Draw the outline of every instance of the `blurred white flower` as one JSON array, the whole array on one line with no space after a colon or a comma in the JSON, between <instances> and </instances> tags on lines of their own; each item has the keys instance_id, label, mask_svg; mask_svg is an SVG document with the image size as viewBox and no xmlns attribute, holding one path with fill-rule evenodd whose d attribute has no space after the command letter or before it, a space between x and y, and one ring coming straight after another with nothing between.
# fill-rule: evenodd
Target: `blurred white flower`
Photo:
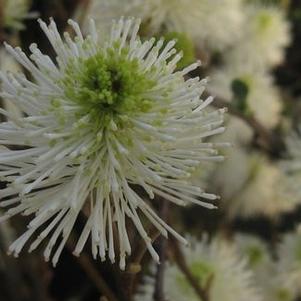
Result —
<instances>
[{"instance_id":1,"label":"blurred white flower","mask_svg":"<svg viewBox=\"0 0 301 301\"><path fill-rule=\"evenodd\" d=\"M40 20L40 25L57 54L57 65L47 56L42 54L35 44L31 44L31 61L20 48L6 47L19 63L30 72L34 81L30 81L22 74L0 73L2 88L1 96L11 101L26 113L26 117L17 119L8 112L0 108L1 113L11 120L0 124L1 144L22 146L26 149L0 152L0 174L8 183L7 187L1 190L1 207L8 208L3 220L18 214L28 215L35 214L25 233L11 245L10 251L17 256L25 244L36 231L41 231L30 247L30 251L34 250L46 236L51 236L44 253L46 260L52 257L52 263L56 264L78 216L82 209L89 217L73 252L79 255L91 233L93 257L100 256L104 261L108 253L111 262L115 260L116 247L113 236L113 226L118 236L120 267L124 270L126 254L132 253L126 227L127 217L133 222L154 259L160 260L138 216L143 215L165 236L169 232L183 242L187 242L161 219L157 215L152 208L134 189L138 184L152 200L156 194L178 205L192 203L215 209L215 206L199 198L213 200L217 197L189 183L188 178L193 170L206 160L220 161L222 157L217 155L213 143L202 142L205 138L225 131L222 126L224 110L208 110L207 106L213 101L212 97L202 100L201 96L207 81L194 78L184 81L184 76L200 64L195 63L180 71L175 72L176 65L182 56L174 50L174 40L163 47L163 41L152 39L142 42L137 36L139 21L121 19L114 22L109 39L100 44L94 21L90 21L90 34L84 39L77 23L70 19L69 23L77 35L73 40L66 32L65 41L61 39L54 21L48 26ZM53 247L62 234L62 240L52 256Z\"/></svg>"},{"instance_id":2,"label":"blurred white flower","mask_svg":"<svg viewBox=\"0 0 301 301\"><path fill-rule=\"evenodd\" d=\"M219 69L213 70L210 76L212 80L210 83L210 92L228 101L233 100L233 94L231 86L234 80L238 80L244 84L248 88L248 92L246 100L249 111L265 126L269 128L274 127L279 121L281 109L281 105L279 93L277 89L273 84L273 80L271 76L254 69L251 65L245 64L232 64L234 65L229 64Z\"/></svg>"},{"instance_id":3,"label":"blurred white flower","mask_svg":"<svg viewBox=\"0 0 301 301\"><path fill-rule=\"evenodd\" d=\"M210 178L215 179L216 190L221 194L221 205L230 219L238 217L252 217L258 215L266 216L272 218L277 218L280 213L293 210L300 201L298 196L290 188L290 184L287 180L286 176L278 166L270 162L262 155L258 153L252 153L242 147L237 147L229 150L227 158L215 171Z\"/></svg>"},{"instance_id":4,"label":"blurred white flower","mask_svg":"<svg viewBox=\"0 0 301 301\"><path fill-rule=\"evenodd\" d=\"M248 266L254 273L256 285L262 296L264 301L295 301L294 296L283 284L282 278L280 277L281 273L278 268L276 260L272 258L272 255L266 243L265 243L259 238L255 236L246 234L236 234L234 239L239 251L244 257L248 258Z\"/></svg>"},{"instance_id":5,"label":"blurred white flower","mask_svg":"<svg viewBox=\"0 0 301 301\"><path fill-rule=\"evenodd\" d=\"M228 141L232 143L233 148L228 148L226 149L228 153L232 151L232 149L238 146L248 146L250 143L253 137L253 129L243 120L230 114L226 116L225 124L227 125L227 130L220 136L224 141ZM214 141L216 140L214 137L210 140Z\"/></svg>"},{"instance_id":6,"label":"blurred white flower","mask_svg":"<svg viewBox=\"0 0 301 301\"><path fill-rule=\"evenodd\" d=\"M3 0L3 22L5 27L16 30L20 30L24 28L23 22L25 18L26 19L35 17L38 15L35 13L29 13L28 11L31 4L31 0Z\"/></svg>"},{"instance_id":7,"label":"blurred white flower","mask_svg":"<svg viewBox=\"0 0 301 301\"><path fill-rule=\"evenodd\" d=\"M296 300L296 297L301 295L301 289L300 285L301 281L301 236L300 231L296 233L289 233L284 236L282 241L278 249L279 251L279 258L278 269L277 271L280 278L280 283L282 284L282 288L283 294L285 298L280 299L285 300L291 301Z\"/></svg>"},{"instance_id":8,"label":"blurred white flower","mask_svg":"<svg viewBox=\"0 0 301 301\"><path fill-rule=\"evenodd\" d=\"M240 301L253 301L262 300L256 288L253 287L254 279L252 272L247 267L247 261L238 254L236 248L222 240L216 239L210 243L204 238L201 242L193 241L191 248L185 248L184 253L189 268L194 276L198 281L200 285L204 287L209 284L209 295L211 301L231 301L235 300ZM165 282L165 294L168 300L177 301L189 300L190 301L199 301L198 297L186 278L178 268L178 267L172 264L168 264L166 268L164 280ZM151 296L153 295L152 283L148 280L144 286L140 287L139 293L136 297L135 301L146 300L152 300Z\"/></svg>"},{"instance_id":9,"label":"blurred white flower","mask_svg":"<svg viewBox=\"0 0 301 301\"><path fill-rule=\"evenodd\" d=\"M286 143L287 153L289 157L288 160L281 162L283 163L282 165L285 171L292 173L299 172L301 171L301 134L295 131L286 138Z\"/></svg>"},{"instance_id":10,"label":"blurred white flower","mask_svg":"<svg viewBox=\"0 0 301 301\"><path fill-rule=\"evenodd\" d=\"M234 242L238 249L240 254L244 257L248 259L248 264L249 268L253 270L256 276L256 282L259 287L263 286L262 285L262 281L265 281L267 276L269 275L273 268L273 263L271 255L269 250L267 244L258 237L248 234L236 234L234 238Z\"/></svg>"},{"instance_id":11,"label":"blurred white flower","mask_svg":"<svg viewBox=\"0 0 301 301\"><path fill-rule=\"evenodd\" d=\"M136 10L136 4L138 0L90 0L88 10L85 15L87 16L86 21L84 25L84 32L86 28L89 30L89 22L90 18L94 19L97 29L101 34L107 36L110 32L112 20L117 20L123 17L137 17ZM141 27L139 30L141 31Z\"/></svg>"},{"instance_id":12,"label":"blurred white flower","mask_svg":"<svg viewBox=\"0 0 301 301\"><path fill-rule=\"evenodd\" d=\"M301 200L301 190L300 186L301 178L301 153L300 155L301 147L301 142L300 129L297 131L295 130L287 136L285 140L286 142L286 158L280 162L279 166L285 175L286 176L286 180L289 186L291 193L294 194Z\"/></svg>"},{"instance_id":13,"label":"blurred white flower","mask_svg":"<svg viewBox=\"0 0 301 301\"><path fill-rule=\"evenodd\" d=\"M231 199L239 193L241 188L247 179L248 174L247 170L248 168L246 164L237 164L237 162L246 162L246 155L242 148L247 146L251 141L253 134L252 129L243 121L233 116L232 116L226 120L227 129L220 137L223 141L228 141L232 144L231 147L221 150L226 158L219 166L219 169L215 164L207 174L206 172L208 185L218 191L219 191L225 201ZM212 137L212 143L216 140Z\"/></svg>"},{"instance_id":14,"label":"blurred white flower","mask_svg":"<svg viewBox=\"0 0 301 301\"><path fill-rule=\"evenodd\" d=\"M165 31L170 32L177 32L184 33L196 43L196 45L215 50L220 50L228 46L232 45L234 41L238 39L240 35L240 29L244 20L243 6L241 0L165 0L130 0L122 1L93 0L91 6L90 13L98 22L102 26L107 24L107 16L118 18L122 15L140 17L143 22L143 29L148 35L161 34Z\"/></svg>"},{"instance_id":15,"label":"blurred white flower","mask_svg":"<svg viewBox=\"0 0 301 301\"><path fill-rule=\"evenodd\" d=\"M263 301L274 300L276 299L271 299L271 297L275 297L273 290L273 284L275 279L275 274L274 265L266 243L264 243L259 237L243 233L245 234L236 234L234 239L237 247L241 255L248 259L248 266L254 273L256 286L264 297ZM272 274L274 277L271 277Z\"/></svg>"},{"instance_id":16,"label":"blurred white flower","mask_svg":"<svg viewBox=\"0 0 301 301\"><path fill-rule=\"evenodd\" d=\"M289 44L291 40L290 28L289 21L286 20L285 11L275 6L245 4L244 9L246 16L246 21L241 29L243 33L242 37L235 47L226 56L228 61L233 63L237 62L242 65L249 64L258 69L264 69L269 68L281 63L284 57L285 49Z\"/></svg>"}]
</instances>

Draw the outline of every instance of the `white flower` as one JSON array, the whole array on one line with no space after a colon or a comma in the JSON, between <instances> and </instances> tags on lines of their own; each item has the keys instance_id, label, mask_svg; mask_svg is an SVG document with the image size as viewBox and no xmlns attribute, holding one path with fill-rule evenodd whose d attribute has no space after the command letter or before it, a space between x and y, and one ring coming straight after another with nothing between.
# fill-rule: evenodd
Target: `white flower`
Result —
<instances>
[{"instance_id":1,"label":"white flower","mask_svg":"<svg viewBox=\"0 0 301 301\"><path fill-rule=\"evenodd\" d=\"M248 262L249 266L252 270L257 271L263 268L268 265L270 265L272 261L269 253L268 246L259 238L255 236L247 234L236 234L234 240L237 247L239 251L244 257L248 258Z\"/></svg>"},{"instance_id":2,"label":"white flower","mask_svg":"<svg viewBox=\"0 0 301 301\"><path fill-rule=\"evenodd\" d=\"M276 165L268 161L264 157L257 154L251 155L246 153L248 164L248 179L244 184L240 193L229 203L228 207L229 215L233 217L236 216L248 217L256 215L264 215L275 219L279 213L285 212L293 210L298 203L298 197L291 193L284 174L281 171Z\"/></svg>"},{"instance_id":3,"label":"white flower","mask_svg":"<svg viewBox=\"0 0 301 301\"><path fill-rule=\"evenodd\" d=\"M194 241L191 248L185 248L184 253L189 268L194 276L198 281L200 285L204 287L210 282L209 287L209 295L211 301L231 301L235 300L240 301L253 301L262 300L256 289L252 286L254 282L253 274L247 267L247 261L238 254L236 248L222 240L216 239L209 243L204 239L199 242ZM199 301L198 297L186 278L179 269L178 267L172 264L168 264L166 268L164 279L165 287L165 294L168 300L177 301L189 300L190 301ZM146 281L146 285L139 288L139 293L136 297L135 301L146 300L152 300L150 296L152 295L151 285L151 281Z\"/></svg>"},{"instance_id":4,"label":"white flower","mask_svg":"<svg viewBox=\"0 0 301 301\"><path fill-rule=\"evenodd\" d=\"M301 146L300 129L292 133L286 137L286 142L287 158L280 163L281 168L286 175L292 191L297 195L301 196L300 182L301 180L301 152L300 154Z\"/></svg>"},{"instance_id":5,"label":"white flower","mask_svg":"<svg viewBox=\"0 0 301 301\"><path fill-rule=\"evenodd\" d=\"M23 23L24 19L36 17L36 13L29 13L28 10L30 6L31 2L30 0L4 0L3 3L4 26L13 29L19 30L24 28L24 27Z\"/></svg>"},{"instance_id":6,"label":"white flower","mask_svg":"<svg viewBox=\"0 0 301 301\"><path fill-rule=\"evenodd\" d=\"M254 272L256 285L260 290L261 293L265 296L264 300L266 301L271 294L273 294L274 286L275 281L272 281L272 277L274 279L276 278L270 276L275 275L275 266L268 248L268 245L258 237L243 233L245 234L236 234L234 238L235 243L238 249L240 254L244 257L248 259L248 267Z\"/></svg>"},{"instance_id":7,"label":"white flower","mask_svg":"<svg viewBox=\"0 0 301 301\"><path fill-rule=\"evenodd\" d=\"M301 140L300 133L298 132L293 132L293 133L289 135L286 139L286 143L287 153L289 158L285 161L284 160L282 165L284 170L289 173L297 173L301 171Z\"/></svg>"},{"instance_id":8,"label":"white flower","mask_svg":"<svg viewBox=\"0 0 301 301\"><path fill-rule=\"evenodd\" d=\"M221 206L224 208L228 218L244 217L247 218L258 215L273 218L277 218L280 213L293 210L300 201L298 196L291 190L291 186L286 176L277 165L268 161L263 155L256 153L250 153L250 151L241 147L230 148L227 154L227 160L217 168L210 178L215 180L214 185L221 196L222 202Z\"/></svg>"},{"instance_id":9,"label":"white flower","mask_svg":"<svg viewBox=\"0 0 301 301\"><path fill-rule=\"evenodd\" d=\"M273 260L268 248L268 245L264 243L260 238L246 234L239 234L235 236L235 242L237 246L239 251L243 256L248 258L248 266L254 273L256 284L260 292L263 296L263 301L294 301L293 295L283 284L283 279L280 277L281 273L278 268L276 260Z\"/></svg>"},{"instance_id":10,"label":"white flower","mask_svg":"<svg viewBox=\"0 0 301 301\"><path fill-rule=\"evenodd\" d=\"M207 82L198 78L184 80L184 76L200 64L195 63L180 71L174 72L177 63L181 57L173 48L175 42L171 41L163 48L163 41L152 39L142 42L137 36L139 21L121 19L114 23L109 40L100 42L93 19L90 23L90 35L84 38L77 23L69 21L76 34L73 41L66 32L65 41L61 39L54 21L48 26L43 22L38 21L57 54L57 65L47 56L42 54L35 44L31 45L31 60L19 49L6 45L7 50L30 72L34 80L30 81L22 74L0 73L2 84L1 96L10 100L26 113L26 117L17 119L1 109L1 113L9 117L11 121L0 124L1 144L26 148L22 150L8 150L0 153L0 174L8 183L7 188L0 190L3 207L9 208L2 220L21 213L25 215L36 214L25 233L11 245L10 251L17 256L25 244L36 231L41 231L30 247L30 251L34 250L46 236L51 236L44 253L46 260L52 256L52 262L56 264L80 211L84 211L88 219L73 253L80 254L90 234L93 256L105 260L107 254L114 263L116 248L113 237L113 231L118 237L120 268L125 268L125 255L132 253L126 227L126 219L132 220L154 259L158 261L158 257L138 215L145 215L164 236L169 232L185 243L183 238L157 216L152 207L134 190L138 184L152 200L156 194L178 205L193 203L210 208L215 207L199 198L215 199L216 195L208 194L186 181L191 172L204 160L220 160L221 156L215 155L214 144L203 142L204 138L224 131L222 124L224 110L208 111L206 107L212 102L212 96L202 101L201 96ZM53 256L53 248L61 234L62 239Z\"/></svg>"},{"instance_id":11,"label":"white flower","mask_svg":"<svg viewBox=\"0 0 301 301\"><path fill-rule=\"evenodd\" d=\"M253 136L253 131L251 127L243 120L240 118L234 116L228 115L226 121L225 119L225 123L227 126L227 130L221 135L221 139L225 141L230 141L233 146L233 148L227 148L227 153L232 151L236 146L247 146L251 143ZM216 141L215 137L212 137L212 141Z\"/></svg>"},{"instance_id":12,"label":"white flower","mask_svg":"<svg viewBox=\"0 0 301 301\"><path fill-rule=\"evenodd\" d=\"M211 173L207 172L207 179L208 185L221 193L226 202L237 194L238 194L240 190L247 178L248 169L247 164L237 164L237 162L246 162L245 151L244 153L243 148L248 146L253 136L252 129L243 121L233 116L232 116L226 120L227 129L221 136L222 141L229 141L233 146L223 150L223 154L227 159L218 166L212 164ZM215 141L214 137L211 138L212 142Z\"/></svg>"},{"instance_id":13,"label":"white flower","mask_svg":"<svg viewBox=\"0 0 301 301\"><path fill-rule=\"evenodd\" d=\"M301 290L300 286L301 278L301 234L297 232L298 233L290 233L285 235L279 247L279 254L278 272L280 279L279 283L282 283L283 289L281 290L286 291L287 299L281 299L287 301L295 300L297 296L301 296Z\"/></svg>"},{"instance_id":14,"label":"white flower","mask_svg":"<svg viewBox=\"0 0 301 301\"><path fill-rule=\"evenodd\" d=\"M243 62L231 65L229 61L229 64L219 69L213 70L210 76L212 78L212 82L210 82L210 91L228 101L232 100L234 96L231 87L234 80L238 80L244 83L248 89L248 93L246 101L250 112L252 114L265 126L270 128L275 126L278 122L280 117L281 107L279 92L273 85L273 80L271 76Z\"/></svg>"},{"instance_id":15,"label":"white flower","mask_svg":"<svg viewBox=\"0 0 301 301\"><path fill-rule=\"evenodd\" d=\"M289 45L291 38L289 22L286 20L285 11L275 6L263 6L251 4L246 4L244 8L246 16L246 21L241 29L243 33L241 38L236 47L235 47L227 54L229 62L239 62L243 65L248 63L261 69L269 68L282 62L284 57L285 48Z\"/></svg>"},{"instance_id":16,"label":"white flower","mask_svg":"<svg viewBox=\"0 0 301 301\"><path fill-rule=\"evenodd\" d=\"M169 32L179 32L184 33L198 45L215 50L230 46L240 35L240 28L243 22L244 18L243 8L241 0L167 0L136 0L118 1L94 0L91 5L90 14L98 20L97 24L106 25L107 16L118 18L123 15L133 15L142 18L144 24L144 28L149 35L157 34L161 34L163 29Z\"/></svg>"}]
</instances>

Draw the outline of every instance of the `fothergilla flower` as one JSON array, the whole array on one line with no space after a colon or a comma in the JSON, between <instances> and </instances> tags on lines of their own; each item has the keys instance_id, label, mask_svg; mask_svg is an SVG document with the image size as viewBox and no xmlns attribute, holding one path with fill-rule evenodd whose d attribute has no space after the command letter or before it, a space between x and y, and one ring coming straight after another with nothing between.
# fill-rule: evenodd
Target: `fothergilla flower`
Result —
<instances>
[{"instance_id":1,"label":"fothergilla flower","mask_svg":"<svg viewBox=\"0 0 301 301\"><path fill-rule=\"evenodd\" d=\"M70 19L69 23L76 35L73 40L67 32L62 39L53 20L47 25L39 19L40 25L55 50L57 57L55 62L41 52L35 43L30 46L31 54L29 59L21 49L6 45L6 49L31 75L31 81L22 74L0 73L2 89L1 96L10 101L25 113L21 119L0 108L1 113L9 120L0 124L0 143L9 149L0 151L0 175L8 185L0 190L1 207L7 208L2 220L18 214L34 216L24 234L11 245L9 251L17 256L27 241L32 239L29 251L35 250L45 237L50 237L43 254L47 260L51 257L55 266L81 210L89 217L75 247L75 254L80 254L90 235L93 255L105 260L107 254L113 263L118 248L121 269L125 269L125 257L132 252L126 224L127 219L132 221L154 259L159 260L140 218L142 214L166 237L168 232L182 241L186 241L161 219L152 208L152 200L156 195L178 205L193 203L214 209L212 204L205 202L200 198L212 200L217 196L205 192L189 183L189 174L205 160L221 160L214 147L221 146L205 141L206 137L223 132L223 110L207 109L214 98L201 99L201 95L205 88L206 80L195 78L186 79L189 72L199 67L198 61L180 71L174 71L181 56L173 47L176 41L151 40L141 41L137 35L140 20L122 18L113 24L109 38L102 42L92 19L88 36L84 37L77 23ZM149 196L149 203L135 187L141 187ZM36 232L40 232L36 238L30 239Z\"/></svg>"}]
</instances>

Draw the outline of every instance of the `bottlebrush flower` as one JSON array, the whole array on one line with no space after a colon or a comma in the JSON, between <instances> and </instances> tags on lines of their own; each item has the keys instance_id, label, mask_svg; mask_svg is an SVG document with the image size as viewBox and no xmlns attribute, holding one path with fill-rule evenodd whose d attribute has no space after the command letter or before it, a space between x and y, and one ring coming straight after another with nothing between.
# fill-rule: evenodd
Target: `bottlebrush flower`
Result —
<instances>
[{"instance_id":1,"label":"bottlebrush flower","mask_svg":"<svg viewBox=\"0 0 301 301\"><path fill-rule=\"evenodd\" d=\"M300 151L301 147L300 130L300 125L297 130L292 131L294 132L288 134L285 140L286 144L286 159L282 160L280 164L281 168L288 178L291 185L291 190L295 192L296 194L300 195L300 187L299 183L301 179L301 158Z\"/></svg>"},{"instance_id":2,"label":"bottlebrush flower","mask_svg":"<svg viewBox=\"0 0 301 301\"><path fill-rule=\"evenodd\" d=\"M218 301L222 300L227 301L247 301L251 300L258 301L262 299L257 290L253 285L255 280L253 273L247 268L247 261L239 255L234 245L229 244L219 239L216 239L209 243L204 238L201 242L194 241L191 248L186 248L184 253L189 269L201 287L206 288L211 301ZM168 264L166 268L164 277L165 283L165 295L168 300L179 301L187 300L192 301L197 301L199 298L183 273L173 264ZM135 301L146 300L144 301L153 300L153 283L152 279L147 278L144 285L139 287L139 291L136 296Z\"/></svg>"},{"instance_id":3,"label":"bottlebrush flower","mask_svg":"<svg viewBox=\"0 0 301 301\"><path fill-rule=\"evenodd\" d=\"M268 245L258 237L247 234L236 234L234 238L235 243L239 251L244 257L248 258L248 264L251 269L257 272L261 269L265 269L266 266L272 265L271 255L269 254Z\"/></svg>"},{"instance_id":4,"label":"bottlebrush flower","mask_svg":"<svg viewBox=\"0 0 301 301\"><path fill-rule=\"evenodd\" d=\"M242 37L238 43L239 47L235 47L227 54L229 62L240 62L243 66L247 63L264 70L279 64L283 61L285 53L285 49L291 41L290 25L288 20L286 20L285 11L276 6L270 5L263 6L251 4L245 4L246 21L242 29L243 33Z\"/></svg>"},{"instance_id":5,"label":"bottlebrush flower","mask_svg":"<svg viewBox=\"0 0 301 301\"><path fill-rule=\"evenodd\" d=\"M164 41L152 39L142 42L137 36L140 20L121 19L113 24L110 36L106 41L100 41L94 22L90 21L90 33L85 39L76 21L69 21L77 36L73 39L66 32L64 41L60 36L55 23L52 19L49 26L39 19L40 25L57 54L56 63L40 52L36 44L30 46L31 53L30 59L19 49L6 45L8 52L31 73L33 81L29 81L23 74L0 73L2 85L2 96L10 100L26 113L26 117L17 119L1 108L1 113L9 117L10 121L0 124L1 144L15 147L0 153L0 174L8 183L5 189L0 190L1 206L8 209L2 221L18 214L35 215L24 234L10 246L9 251L17 256L25 244L36 231L41 231L30 247L30 251L35 250L45 237L51 237L44 253L46 260L52 257L52 263L56 264L82 208L88 218L74 251L76 255L80 254L90 234L93 256L105 260L107 254L113 263L117 246L113 237L117 236L121 270L125 268L125 257L132 252L126 226L127 219L131 220L145 242L148 249L155 260L160 260L141 222L140 215L144 215L165 237L169 232L185 243L184 239L162 220L157 215L150 205L134 189L139 185L152 200L156 195L178 205L193 203L214 209L212 204L205 202L199 198L216 199L216 195L208 194L188 181L191 172L204 160L221 160L214 149L216 145L202 141L207 137L223 132L223 110L207 110L207 106L213 101L212 96L204 100L200 97L207 82L198 78L184 79L187 74L199 66L198 61L180 71L174 72L181 55L174 50L174 40L163 47ZM54 246L62 235L62 240L54 252Z\"/></svg>"},{"instance_id":6,"label":"bottlebrush flower","mask_svg":"<svg viewBox=\"0 0 301 301\"><path fill-rule=\"evenodd\" d=\"M248 265L250 269L254 272L255 278L255 286L259 289L264 301L291 301L295 300L294 296L286 286L285 288L284 282L282 278L282 273L278 266L277 261L272 259L272 255L268 246L260 239L258 237L246 234L235 234L235 242L240 252L243 256L248 258Z\"/></svg>"},{"instance_id":7,"label":"bottlebrush flower","mask_svg":"<svg viewBox=\"0 0 301 301\"><path fill-rule=\"evenodd\" d=\"M268 73L264 72L252 65L247 64L242 61L230 61L222 68L216 69L211 72L210 76L212 80L210 84L210 91L214 91L215 94L224 99L233 103L234 94L231 88L234 81L240 81L247 87L248 91L246 102L247 110L265 126L269 128L275 127L279 121L282 108L279 92L273 83L273 78Z\"/></svg>"},{"instance_id":8,"label":"bottlebrush flower","mask_svg":"<svg viewBox=\"0 0 301 301\"><path fill-rule=\"evenodd\" d=\"M279 255L278 272L277 270L280 280L279 282L282 284L282 291L286 298L282 298L281 300L287 300L289 301L297 299L298 295L300 298L301 292L300 284L301 278L301 235L299 231L295 233L289 233L284 236L279 248L278 257Z\"/></svg>"},{"instance_id":9,"label":"bottlebrush flower","mask_svg":"<svg viewBox=\"0 0 301 301\"><path fill-rule=\"evenodd\" d=\"M216 179L215 186L217 191L221 194L223 203L221 205L224 209L229 219L238 218L248 218L258 216L264 216L273 219L277 219L281 213L292 211L300 202L298 194L291 190L291 185L288 179L277 164L273 164L269 161L262 154L256 153L252 153L241 147L236 147L227 153L227 160L216 169L211 176L213 180ZM235 163L238 159L241 163L239 167ZM223 182L221 178L222 174L225 177Z\"/></svg>"}]
</instances>

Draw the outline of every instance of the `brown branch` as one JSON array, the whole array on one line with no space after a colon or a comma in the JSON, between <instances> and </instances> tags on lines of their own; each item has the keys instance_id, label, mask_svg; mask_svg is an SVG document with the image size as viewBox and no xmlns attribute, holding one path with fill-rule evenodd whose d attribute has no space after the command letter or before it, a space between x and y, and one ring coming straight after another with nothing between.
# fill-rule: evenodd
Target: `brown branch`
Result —
<instances>
[{"instance_id":1,"label":"brown branch","mask_svg":"<svg viewBox=\"0 0 301 301\"><path fill-rule=\"evenodd\" d=\"M147 248L145 243L143 240L139 240L139 242L136 247L130 258L130 264L128 265L129 269L131 265L137 266L138 264L139 266L147 250ZM153 243L158 237L159 237L160 233L157 228L154 227L153 226L149 232L149 235Z\"/></svg>"},{"instance_id":2,"label":"brown branch","mask_svg":"<svg viewBox=\"0 0 301 301\"><path fill-rule=\"evenodd\" d=\"M284 149L284 143L280 136L274 132L268 129L262 124L252 115L247 115L234 108L233 106L224 100L216 97L212 105L218 108L228 108L229 113L241 119L247 123L254 131L258 146L259 147L270 155L275 156L279 156Z\"/></svg>"},{"instance_id":3,"label":"brown branch","mask_svg":"<svg viewBox=\"0 0 301 301\"><path fill-rule=\"evenodd\" d=\"M91 4L91 0L80 0L78 5L76 13L75 12L75 17L77 21L81 25L83 25L89 11L89 8Z\"/></svg>"},{"instance_id":4,"label":"brown branch","mask_svg":"<svg viewBox=\"0 0 301 301\"><path fill-rule=\"evenodd\" d=\"M147 250L146 244L143 240L139 240L139 241L132 255L129 260L129 263L125 272L123 272L122 277L122 281L124 288L124 294L126 298L126 300L131 300L132 295L136 276L141 270L141 262ZM160 234L160 233L155 227L151 227L153 228L149 231L149 235L152 241L156 240Z\"/></svg>"},{"instance_id":5,"label":"brown branch","mask_svg":"<svg viewBox=\"0 0 301 301\"><path fill-rule=\"evenodd\" d=\"M159 301L164 301L166 300L164 294L164 281L165 265L167 246L167 240L166 238L161 236L158 243L159 247L158 251L160 258L160 264L157 265L157 269L155 287L154 296L154 300ZM168 220L169 206L169 202L166 200L162 199L161 201L160 216L164 221Z\"/></svg>"},{"instance_id":6,"label":"brown branch","mask_svg":"<svg viewBox=\"0 0 301 301\"><path fill-rule=\"evenodd\" d=\"M5 235L6 229L3 229L3 224L0 228L0 261L2 265L0 270L1 286L1 296L5 295L12 301L16 301L20 300L20 296L23 289L23 284L22 273L20 270L20 266L16 264L16 263L11 257L7 257L6 253L8 248L8 245L6 241Z\"/></svg>"},{"instance_id":7,"label":"brown branch","mask_svg":"<svg viewBox=\"0 0 301 301\"><path fill-rule=\"evenodd\" d=\"M108 285L102 276L96 269L91 262L90 257L83 253L78 257L76 257L76 259L79 264L86 274L94 284L100 293L103 295L102 298L107 297L105 298L109 301L118 301L118 299L115 295L115 294ZM66 246L71 253L73 252L73 244L71 239L67 242Z\"/></svg>"},{"instance_id":8,"label":"brown branch","mask_svg":"<svg viewBox=\"0 0 301 301\"><path fill-rule=\"evenodd\" d=\"M186 277L188 281L200 299L202 301L209 301L209 292L211 280L206 284L206 289L205 289L199 285L198 281L191 272L187 264L184 256L179 246L177 241L173 238L170 238L169 243L170 241L170 251L172 252L174 260L180 269Z\"/></svg>"},{"instance_id":9,"label":"brown branch","mask_svg":"<svg viewBox=\"0 0 301 301\"><path fill-rule=\"evenodd\" d=\"M4 13L5 15L4 8L4 0L0 0L0 43L2 47L2 43L7 40L7 36L5 30L5 18Z\"/></svg>"}]
</instances>

